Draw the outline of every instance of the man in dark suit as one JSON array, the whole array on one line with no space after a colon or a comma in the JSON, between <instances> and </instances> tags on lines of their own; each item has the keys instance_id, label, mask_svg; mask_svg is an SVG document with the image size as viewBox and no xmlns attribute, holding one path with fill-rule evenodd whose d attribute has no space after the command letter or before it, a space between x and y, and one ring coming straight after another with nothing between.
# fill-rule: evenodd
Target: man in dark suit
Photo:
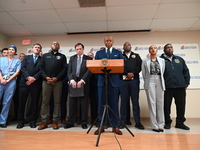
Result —
<instances>
[{"instance_id":1,"label":"man in dark suit","mask_svg":"<svg viewBox=\"0 0 200 150\"><path fill-rule=\"evenodd\" d=\"M119 98L119 91L120 81L120 77L119 73L110 73L108 77L108 104L115 113L115 114L119 116L118 104ZM122 53L116 49L112 47L112 46L114 42L112 36L108 35L104 38L104 41L106 48L97 52L95 58L96 60L105 58L110 59L123 59ZM105 98L106 100L105 93L105 79L104 74L100 74L99 73L97 82L98 90L98 111L99 113L102 107L105 103ZM110 117L113 124L113 130L116 134L121 135L122 135L122 133L119 128L119 122L110 112ZM95 135L99 134L99 127L94 133ZM102 132L104 132L104 128L102 128Z\"/></svg>"},{"instance_id":2,"label":"man in dark suit","mask_svg":"<svg viewBox=\"0 0 200 150\"><path fill-rule=\"evenodd\" d=\"M80 88L84 83L84 96L80 97L71 97L70 95L69 108L69 117L68 122L64 127L65 129L68 128L74 127L74 125L76 121L77 103L78 99L80 99L81 111L81 121L82 127L83 129L87 129L87 122L88 104L89 86L90 81L91 73L87 68L86 66L86 62L87 60L91 60L92 58L83 54L84 50L84 45L81 43L77 43L75 46L76 52L77 54L70 57L68 72L68 77L70 82L70 86L72 86L72 88Z\"/></svg>"},{"instance_id":3,"label":"man in dark suit","mask_svg":"<svg viewBox=\"0 0 200 150\"><path fill-rule=\"evenodd\" d=\"M32 51L33 49L33 55L27 55L22 62L21 71L21 78L19 84L19 101L18 118L18 122L17 129L23 128L24 126L25 121L24 119L25 105L26 107L27 98L30 92L31 100L31 105L30 109L31 109L29 118L30 122L30 127L32 128L36 128L37 113L38 107L38 102L39 100L42 87L42 77L39 69L41 57L40 58L39 54L41 51L42 47L39 43L35 43L33 46Z\"/></svg>"}]
</instances>

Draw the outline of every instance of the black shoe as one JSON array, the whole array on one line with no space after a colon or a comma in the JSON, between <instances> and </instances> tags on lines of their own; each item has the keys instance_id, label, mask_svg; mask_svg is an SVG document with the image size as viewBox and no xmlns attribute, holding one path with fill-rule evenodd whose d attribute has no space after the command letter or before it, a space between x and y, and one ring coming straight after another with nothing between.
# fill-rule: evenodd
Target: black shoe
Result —
<instances>
[{"instance_id":1,"label":"black shoe","mask_svg":"<svg viewBox=\"0 0 200 150\"><path fill-rule=\"evenodd\" d=\"M64 125L64 129L70 128L75 126L72 124L71 124L68 123Z\"/></svg>"},{"instance_id":2,"label":"black shoe","mask_svg":"<svg viewBox=\"0 0 200 150\"><path fill-rule=\"evenodd\" d=\"M5 124L0 124L0 127L3 128L7 128L7 125Z\"/></svg>"},{"instance_id":3,"label":"black shoe","mask_svg":"<svg viewBox=\"0 0 200 150\"><path fill-rule=\"evenodd\" d=\"M127 125L132 125L132 122L131 121L127 121L126 124Z\"/></svg>"},{"instance_id":4,"label":"black shoe","mask_svg":"<svg viewBox=\"0 0 200 150\"><path fill-rule=\"evenodd\" d=\"M184 124L176 124L175 128L179 128L185 130L190 130L190 128Z\"/></svg>"},{"instance_id":5,"label":"black shoe","mask_svg":"<svg viewBox=\"0 0 200 150\"><path fill-rule=\"evenodd\" d=\"M30 128L36 128L37 127L35 123L30 123L29 127L30 125Z\"/></svg>"},{"instance_id":6,"label":"black shoe","mask_svg":"<svg viewBox=\"0 0 200 150\"><path fill-rule=\"evenodd\" d=\"M156 132L160 132L160 130L158 129L152 129L152 131Z\"/></svg>"},{"instance_id":7,"label":"black shoe","mask_svg":"<svg viewBox=\"0 0 200 150\"><path fill-rule=\"evenodd\" d=\"M81 127L82 125L82 129L87 129L87 127L88 129L87 124L82 124Z\"/></svg>"},{"instance_id":8,"label":"black shoe","mask_svg":"<svg viewBox=\"0 0 200 150\"><path fill-rule=\"evenodd\" d=\"M164 129L170 129L171 128L171 124L165 124Z\"/></svg>"},{"instance_id":9,"label":"black shoe","mask_svg":"<svg viewBox=\"0 0 200 150\"><path fill-rule=\"evenodd\" d=\"M135 127L142 130L145 129L143 125L139 122L140 123L136 123Z\"/></svg>"},{"instance_id":10,"label":"black shoe","mask_svg":"<svg viewBox=\"0 0 200 150\"><path fill-rule=\"evenodd\" d=\"M22 123L18 123L17 127L15 128L20 129L24 127L24 124Z\"/></svg>"},{"instance_id":11,"label":"black shoe","mask_svg":"<svg viewBox=\"0 0 200 150\"><path fill-rule=\"evenodd\" d=\"M164 132L164 129L159 129L160 132Z\"/></svg>"}]
</instances>

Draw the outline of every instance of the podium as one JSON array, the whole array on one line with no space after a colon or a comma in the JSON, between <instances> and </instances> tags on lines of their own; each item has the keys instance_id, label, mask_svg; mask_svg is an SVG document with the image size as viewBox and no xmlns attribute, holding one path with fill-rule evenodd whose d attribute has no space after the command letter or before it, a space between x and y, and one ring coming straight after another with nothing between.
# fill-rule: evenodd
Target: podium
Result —
<instances>
[{"instance_id":1,"label":"podium","mask_svg":"<svg viewBox=\"0 0 200 150\"><path fill-rule=\"evenodd\" d=\"M87 60L86 65L87 68L93 73L103 73L102 69L104 69L106 67L107 70L111 70L110 74L111 73L123 73L124 71L124 60L122 59L102 59L100 60Z\"/></svg>"},{"instance_id":2,"label":"podium","mask_svg":"<svg viewBox=\"0 0 200 150\"><path fill-rule=\"evenodd\" d=\"M105 117L108 118L109 121L112 125L112 123L109 117L108 111L110 111L113 115L120 123L122 125L127 129L130 134L134 137L134 135L128 128L121 120L118 115L117 116L113 110L112 110L108 104L108 77L110 73L123 73L124 71L124 60L122 59L109 59L103 58L105 59L97 60L87 60L86 65L86 66L92 73L103 74L104 74L105 80L105 85L106 91L105 89L106 99L106 104L104 105L103 106L100 112L87 132L87 134L89 133L91 129L94 125L99 117L102 115L101 124L100 122L99 132L96 144L97 147L100 139L100 136L102 131L103 123L105 119Z\"/></svg>"}]
</instances>

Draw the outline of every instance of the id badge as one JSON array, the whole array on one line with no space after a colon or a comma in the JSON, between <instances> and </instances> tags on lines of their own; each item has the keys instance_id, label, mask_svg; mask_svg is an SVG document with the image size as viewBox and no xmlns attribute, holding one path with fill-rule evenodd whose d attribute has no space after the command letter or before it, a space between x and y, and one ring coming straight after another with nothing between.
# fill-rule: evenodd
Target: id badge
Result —
<instances>
[{"instance_id":1,"label":"id badge","mask_svg":"<svg viewBox=\"0 0 200 150\"><path fill-rule=\"evenodd\" d=\"M5 75L2 77L4 80L8 80L10 77L10 75Z\"/></svg>"}]
</instances>

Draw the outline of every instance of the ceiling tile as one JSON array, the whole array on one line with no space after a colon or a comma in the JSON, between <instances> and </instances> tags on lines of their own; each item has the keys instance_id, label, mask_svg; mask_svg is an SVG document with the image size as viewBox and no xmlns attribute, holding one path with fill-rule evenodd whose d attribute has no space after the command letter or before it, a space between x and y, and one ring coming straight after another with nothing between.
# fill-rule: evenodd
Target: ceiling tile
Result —
<instances>
[{"instance_id":1,"label":"ceiling tile","mask_svg":"<svg viewBox=\"0 0 200 150\"><path fill-rule=\"evenodd\" d=\"M188 29L199 19L197 18L180 18L178 19L154 19L150 27L150 29L155 30L173 29Z\"/></svg>"},{"instance_id":2,"label":"ceiling tile","mask_svg":"<svg viewBox=\"0 0 200 150\"><path fill-rule=\"evenodd\" d=\"M135 19L152 19L154 16L159 5L155 4L156 5L141 5L140 7L136 6L128 6L112 7L108 7L107 10L108 16L108 20L127 20L132 19L130 20Z\"/></svg>"},{"instance_id":3,"label":"ceiling tile","mask_svg":"<svg viewBox=\"0 0 200 150\"><path fill-rule=\"evenodd\" d=\"M29 10L33 10L46 9L53 8L50 2L48 1L50 0L0 0L0 6L7 11L16 11Z\"/></svg>"},{"instance_id":4,"label":"ceiling tile","mask_svg":"<svg viewBox=\"0 0 200 150\"><path fill-rule=\"evenodd\" d=\"M26 11L14 12L10 12L11 15L22 24L43 23L55 23L62 22L60 18L55 11L56 10L40 10L36 11Z\"/></svg>"},{"instance_id":5,"label":"ceiling tile","mask_svg":"<svg viewBox=\"0 0 200 150\"><path fill-rule=\"evenodd\" d=\"M0 25L8 25L15 24L19 24L17 21L6 12L0 12L0 18L1 22L0 20Z\"/></svg>"},{"instance_id":6,"label":"ceiling tile","mask_svg":"<svg viewBox=\"0 0 200 150\"><path fill-rule=\"evenodd\" d=\"M200 19L191 27L192 30L196 30L194 29L199 30L200 30Z\"/></svg>"},{"instance_id":7,"label":"ceiling tile","mask_svg":"<svg viewBox=\"0 0 200 150\"><path fill-rule=\"evenodd\" d=\"M189 2L187 3L196 2L200 2L200 0L162 0L162 3L182 3Z\"/></svg>"},{"instance_id":8,"label":"ceiling tile","mask_svg":"<svg viewBox=\"0 0 200 150\"><path fill-rule=\"evenodd\" d=\"M77 23L66 23L67 28L69 31L70 32L93 32L98 31L96 32L101 31L107 31L107 23L105 22L81 22Z\"/></svg>"},{"instance_id":9,"label":"ceiling tile","mask_svg":"<svg viewBox=\"0 0 200 150\"><path fill-rule=\"evenodd\" d=\"M111 31L129 30L140 30L149 29L150 24L152 20L131 20L127 21L128 20L124 21L109 21L108 24L108 30Z\"/></svg>"},{"instance_id":10,"label":"ceiling tile","mask_svg":"<svg viewBox=\"0 0 200 150\"><path fill-rule=\"evenodd\" d=\"M67 30L64 24L62 23L52 23L50 24L36 24L24 25L26 29L27 29L32 33L35 35L55 35L64 34L68 31Z\"/></svg>"},{"instance_id":11,"label":"ceiling tile","mask_svg":"<svg viewBox=\"0 0 200 150\"><path fill-rule=\"evenodd\" d=\"M132 5L145 4L157 4L161 2L161 0L125 0L127 1L121 0L106 0L106 6L128 6Z\"/></svg>"},{"instance_id":12,"label":"ceiling tile","mask_svg":"<svg viewBox=\"0 0 200 150\"><path fill-rule=\"evenodd\" d=\"M79 8L80 7L78 1L79 0L58 0L60 1L56 0L50 0L52 4L54 7L55 8Z\"/></svg>"},{"instance_id":13,"label":"ceiling tile","mask_svg":"<svg viewBox=\"0 0 200 150\"><path fill-rule=\"evenodd\" d=\"M66 9L61 9L57 10L58 13L61 17L64 22L82 22L82 21L84 22L89 21L93 22L94 21L106 21L106 12L105 7L96 7L94 8L88 8Z\"/></svg>"},{"instance_id":14,"label":"ceiling tile","mask_svg":"<svg viewBox=\"0 0 200 150\"><path fill-rule=\"evenodd\" d=\"M5 26L0 26L0 31L5 34L9 36L15 36L19 35L23 36L32 35L28 30L21 25L7 25Z\"/></svg>"},{"instance_id":15,"label":"ceiling tile","mask_svg":"<svg viewBox=\"0 0 200 150\"><path fill-rule=\"evenodd\" d=\"M178 18L183 17L183 18L192 17L200 17L200 2L198 3L187 3L171 4L161 4L155 16L155 18L175 18L180 17Z\"/></svg>"}]
</instances>

